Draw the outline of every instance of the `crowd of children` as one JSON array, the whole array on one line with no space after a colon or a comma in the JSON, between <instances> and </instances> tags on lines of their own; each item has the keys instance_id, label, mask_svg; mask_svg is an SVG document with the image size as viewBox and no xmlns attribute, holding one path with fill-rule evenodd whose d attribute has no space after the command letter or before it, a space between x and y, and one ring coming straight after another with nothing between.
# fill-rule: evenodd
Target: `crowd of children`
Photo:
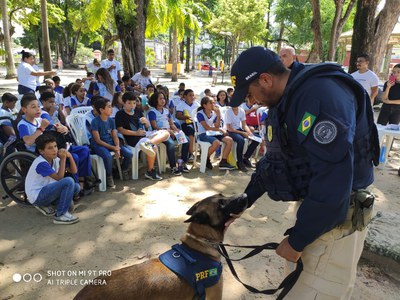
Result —
<instances>
[{"instance_id":1,"label":"crowd of children","mask_svg":"<svg viewBox=\"0 0 400 300\"><path fill-rule=\"evenodd\" d=\"M156 165L157 150L162 142L166 147L166 152L172 176L190 172L188 165L194 158L196 134L201 141L210 143L206 167L213 170L211 155L215 153L222 153L218 168L224 170L232 170L237 166L239 170L245 171L254 166L249 159L259 144L257 137L257 124L249 123L247 116L258 109L247 100L243 107L229 108L229 99L234 89L222 90L215 95L207 88L201 101L196 100L194 92L181 83L177 91L173 93L171 98L167 86L153 85L148 68L131 77L125 76L111 76L110 67L96 64L96 70L88 69L86 78L77 80L63 87L59 75L45 81L45 85L36 88L19 87L21 109L17 117L14 113L17 97L9 93L2 94L3 105L0 111L0 143L4 145L11 144L17 138L23 142L26 150L39 154L28 171L26 179L30 184L25 186L28 201L45 215L54 215L54 224L72 224L80 220L72 214L74 203L82 196L91 192L94 187L87 184L86 178L92 175L90 154L96 154L102 158L105 167L107 187L114 187L113 168L113 158L119 158L123 179L128 180L135 146L139 148L146 156L146 164L145 178L152 180L162 180ZM84 116L90 145L75 146L65 118L75 109L86 106L92 106ZM236 141L236 161L230 164L227 160ZM24 51L24 66L29 70L29 55ZM4 156L15 150L8 147ZM249 140L247 150L243 153L247 138ZM16 133L11 119L16 119ZM180 150L176 151L176 145L180 145ZM11 116L2 120L3 115ZM198 122L196 129L193 122ZM37 74L32 72L30 76Z\"/></svg>"}]
</instances>

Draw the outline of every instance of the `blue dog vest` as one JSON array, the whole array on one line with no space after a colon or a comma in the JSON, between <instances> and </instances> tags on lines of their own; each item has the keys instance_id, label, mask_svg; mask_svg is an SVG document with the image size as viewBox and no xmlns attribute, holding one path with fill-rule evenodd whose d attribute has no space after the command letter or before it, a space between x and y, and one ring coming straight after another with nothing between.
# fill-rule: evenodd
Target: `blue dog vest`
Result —
<instances>
[{"instance_id":1,"label":"blue dog vest","mask_svg":"<svg viewBox=\"0 0 400 300\"><path fill-rule=\"evenodd\" d=\"M195 289L201 300L205 300L205 289L214 285L218 282L222 273L222 263L209 258L203 254L192 250L182 244L174 244L170 250L160 255L159 258L162 263L172 271L186 280L190 286L191 286Z\"/></svg>"}]
</instances>

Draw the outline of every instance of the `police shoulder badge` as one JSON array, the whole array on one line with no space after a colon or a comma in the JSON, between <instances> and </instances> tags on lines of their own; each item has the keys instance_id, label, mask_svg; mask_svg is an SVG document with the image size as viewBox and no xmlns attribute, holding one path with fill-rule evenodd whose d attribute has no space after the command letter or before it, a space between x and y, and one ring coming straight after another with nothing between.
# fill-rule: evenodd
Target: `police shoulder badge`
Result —
<instances>
[{"instance_id":1,"label":"police shoulder badge","mask_svg":"<svg viewBox=\"0 0 400 300\"><path fill-rule=\"evenodd\" d=\"M297 131L304 135L305 136L307 136L310 130L313 125L316 118L314 115L308 112L305 112L301 121L298 127Z\"/></svg>"},{"instance_id":2,"label":"police shoulder badge","mask_svg":"<svg viewBox=\"0 0 400 300\"><path fill-rule=\"evenodd\" d=\"M314 138L318 143L323 144L328 144L330 143L336 138L337 134L337 125L330 121L325 120L317 123L314 128L313 133Z\"/></svg>"},{"instance_id":3,"label":"police shoulder badge","mask_svg":"<svg viewBox=\"0 0 400 300\"><path fill-rule=\"evenodd\" d=\"M267 130L267 138L269 142L272 142L273 136L272 126L270 125L268 125Z\"/></svg>"}]
</instances>

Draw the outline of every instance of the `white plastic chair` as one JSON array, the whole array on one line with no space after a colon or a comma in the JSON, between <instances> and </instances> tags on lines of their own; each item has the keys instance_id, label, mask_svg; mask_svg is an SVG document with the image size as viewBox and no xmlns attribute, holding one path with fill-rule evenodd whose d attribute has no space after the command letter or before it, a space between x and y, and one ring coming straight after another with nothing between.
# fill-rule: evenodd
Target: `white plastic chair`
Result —
<instances>
[{"instance_id":1,"label":"white plastic chair","mask_svg":"<svg viewBox=\"0 0 400 300\"><path fill-rule=\"evenodd\" d=\"M88 136L86 125L86 119L84 114L71 114L66 117L66 122L75 141L79 146L88 145L89 147L90 143ZM101 157L95 154L90 154L91 161L93 168L97 174L98 178L102 181L99 185L99 191L106 191L106 172L103 160ZM110 152L116 161L119 174L121 181L123 178L119 158L116 157L114 152Z\"/></svg>"},{"instance_id":2,"label":"white plastic chair","mask_svg":"<svg viewBox=\"0 0 400 300\"><path fill-rule=\"evenodd\" d=\"M195 135L194 158L193 162L193 166L195 166L197 158L197 153L199 146L200 148L201 155L200 160L200 171L201 173L205 173L206 169L207 158L208 154L208 150L211 146L211 144L207 142L201 141L197 138L199 134L198 131L197 110L195 110L192 115L193 125L194 123Z\"/></svg>"},{"instance_id":3,"label":"white plastic chair","mask_svg":"<svg viewBox=\"0 0 400 300\"><path fill-rule=\"evenodd\" d=\"M86 113L91 111L93 110L92 106L82 106L74 108L73 108L70 113L70 115L77 114L86 114Z\"/></svg>"}]
</instances>

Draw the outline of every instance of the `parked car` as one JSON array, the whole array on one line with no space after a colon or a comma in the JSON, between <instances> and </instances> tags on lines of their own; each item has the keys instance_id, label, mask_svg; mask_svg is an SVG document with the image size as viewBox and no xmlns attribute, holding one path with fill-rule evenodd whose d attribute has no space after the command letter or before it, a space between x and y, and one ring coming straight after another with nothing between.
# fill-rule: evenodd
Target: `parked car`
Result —
<instances>
[{"instance_id":1,"label":"parked car","mask_svg":"<svg viewBox=\"0 0 400 300\"><path fill-rule=\"evenodd\" d=\"M205 70L209 71L209 65L208 64L204 64L201 66L201 70ZM212 66L212 70L217 70L217 68L213 67Z\"/></svg>"}]
</instances>

